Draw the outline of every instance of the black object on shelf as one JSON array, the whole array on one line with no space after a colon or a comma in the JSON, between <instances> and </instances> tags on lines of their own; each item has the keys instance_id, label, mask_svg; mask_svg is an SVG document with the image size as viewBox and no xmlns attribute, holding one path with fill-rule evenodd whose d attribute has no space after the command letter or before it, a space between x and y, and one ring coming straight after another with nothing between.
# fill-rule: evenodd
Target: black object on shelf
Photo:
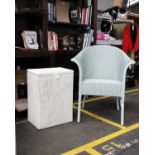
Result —
<instances>
[{"instance_id":1,"label":"black object on shelf","mask_svg":"<svg viewBox=\"0 0 155 155\"><path fill-rule=\"evenodd\" d=\"M113 20L116 20L117 16L118 18L118 13L122 14L126 13L126 9L125 8L121 8L117 6L114 6L102 12L105 13L109 13Z\"/></svg>"},{"instance_id":2,"label":"black object on shelf","mask_svg":"<svg viewBox=\"0 0 155 155\"><path fill-rule=\"evenodd\" d=\"M17 84L17 89L18 99L23 98L27 98L27 84L23 83L22 83L18 85Z\"/></svg>"},{"instance_id":3,"label":"black object on shelf","mask_svg":"<svg viewBox=\"0 0 155 155\"><path fill-rule=\"evenodd\" d=\"M104 32L109 33L111 29L111 24L112 26L111 22L110 22L107 20L102 20L101 25L101 31Z\"/></svg>"}]
</instances>

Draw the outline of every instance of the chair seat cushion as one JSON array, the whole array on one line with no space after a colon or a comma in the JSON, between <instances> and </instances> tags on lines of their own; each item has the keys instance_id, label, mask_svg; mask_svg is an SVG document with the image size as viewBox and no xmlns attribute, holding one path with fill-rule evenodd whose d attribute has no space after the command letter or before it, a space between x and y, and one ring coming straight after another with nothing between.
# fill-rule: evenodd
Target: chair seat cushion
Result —
<instances>
[{"instance_id":1,"label":"chair seat cushion","mask_svg":"<svg viewBox=\"0 0 155 155\"><path fill-rule=\"evenodd\" d=\"M110 96L121 96L121 87L122 85L120 81L116 80L112 80L98 79L85 79L84 81L83 79L81 86L82 86L81 90L83 95L93 95Z\"/></svg>"}]
</instances>

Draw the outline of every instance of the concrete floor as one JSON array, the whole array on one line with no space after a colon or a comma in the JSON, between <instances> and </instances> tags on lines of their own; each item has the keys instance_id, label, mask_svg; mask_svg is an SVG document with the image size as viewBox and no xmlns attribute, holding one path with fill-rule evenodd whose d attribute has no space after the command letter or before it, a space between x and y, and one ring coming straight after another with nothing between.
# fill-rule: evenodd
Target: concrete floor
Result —
<instances>
[{"instance_id":1,"label":"concrete floor","mask_svg":"<svg viewBox=\"0 0 155 155\"><path fill-rule=\"evenodd\" d=\"M133 124L138 123L139 119L139 95L138 91L126 94L125 105L125 125L126 129L112 125L112 124L100 120L94 117L101 116L101 118L105 118L113 122L120 123L120 111L116 110L115 98L110 98L99 100L94 101L86 103L85 110L93 114L93 116L87 115L86 113L82 113L81 123L76 123L76 109L74 109L74 115L73 113L74 122L68 123L45 129L38 130L31 124L26 120L21 120L23 121L17 119L16 124L16 135L17 151L17 155L59 155L74 149L78 150L77 147L82 146L84 149L83 145L88 144L93 141L93 148L88 150L84 150L77 155L87 155L91 154L94 155L101 154L108 155L112 154L127 155L139 155L139 131L137 127L127 132L123 133L124 131L132 126ZM97 140L102 138L102 140L107 139L107 140L97 145ZM114 136L119 132L123 132L119 136Z\"/></svg>"}]
</instances>

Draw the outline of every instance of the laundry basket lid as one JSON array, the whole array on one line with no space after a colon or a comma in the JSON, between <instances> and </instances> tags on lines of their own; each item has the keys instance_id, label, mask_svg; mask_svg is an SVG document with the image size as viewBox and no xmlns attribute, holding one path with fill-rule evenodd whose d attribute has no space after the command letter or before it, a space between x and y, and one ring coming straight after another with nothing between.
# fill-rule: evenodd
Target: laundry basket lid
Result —
<instances>
[{"instance_id":1,"label":"laundry basket lid","mask_svg":"<svg viewBox=\"0 0 155 155\"><path fill-rule=\"evenodd\" d=\"M58 74L73 74L73 70L60 67L57 67L53 68L48 68L34 69L28 69L27 72L32 73L38 75L43 75Z\"/></svg>"}]
</instances>

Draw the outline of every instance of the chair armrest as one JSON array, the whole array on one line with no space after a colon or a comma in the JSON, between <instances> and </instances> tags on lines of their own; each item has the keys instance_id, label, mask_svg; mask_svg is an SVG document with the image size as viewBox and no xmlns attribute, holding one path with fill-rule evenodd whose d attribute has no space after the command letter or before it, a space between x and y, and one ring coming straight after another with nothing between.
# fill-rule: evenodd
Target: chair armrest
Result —
<instances>
[{"instance_id":1,"label":"chair armrest","mask_svg":"<svg viewBox=\"0 0 155 155\"><path fill-rule=\"evenodd\" d=\"M83 53L81 52L73 58L70 60L73 62L78 66L79 72L79 82L80 84L83 78L83 72L84 74L83 68L84 70L83 65L83 61L82 57Z\"/></svg>"},{"instance_id":2,"label":"chair armrest","mask_svg":"<svg viewBox=\"0 0 155 155\"><path fill-rule=\"evenodd\" d=\"M82 68L80 62L77 60L79 59L73 58L70 60L75 63L78 67L79 71L79 81L83 80L82 79Z\"/></svg>"}]
</instances>

